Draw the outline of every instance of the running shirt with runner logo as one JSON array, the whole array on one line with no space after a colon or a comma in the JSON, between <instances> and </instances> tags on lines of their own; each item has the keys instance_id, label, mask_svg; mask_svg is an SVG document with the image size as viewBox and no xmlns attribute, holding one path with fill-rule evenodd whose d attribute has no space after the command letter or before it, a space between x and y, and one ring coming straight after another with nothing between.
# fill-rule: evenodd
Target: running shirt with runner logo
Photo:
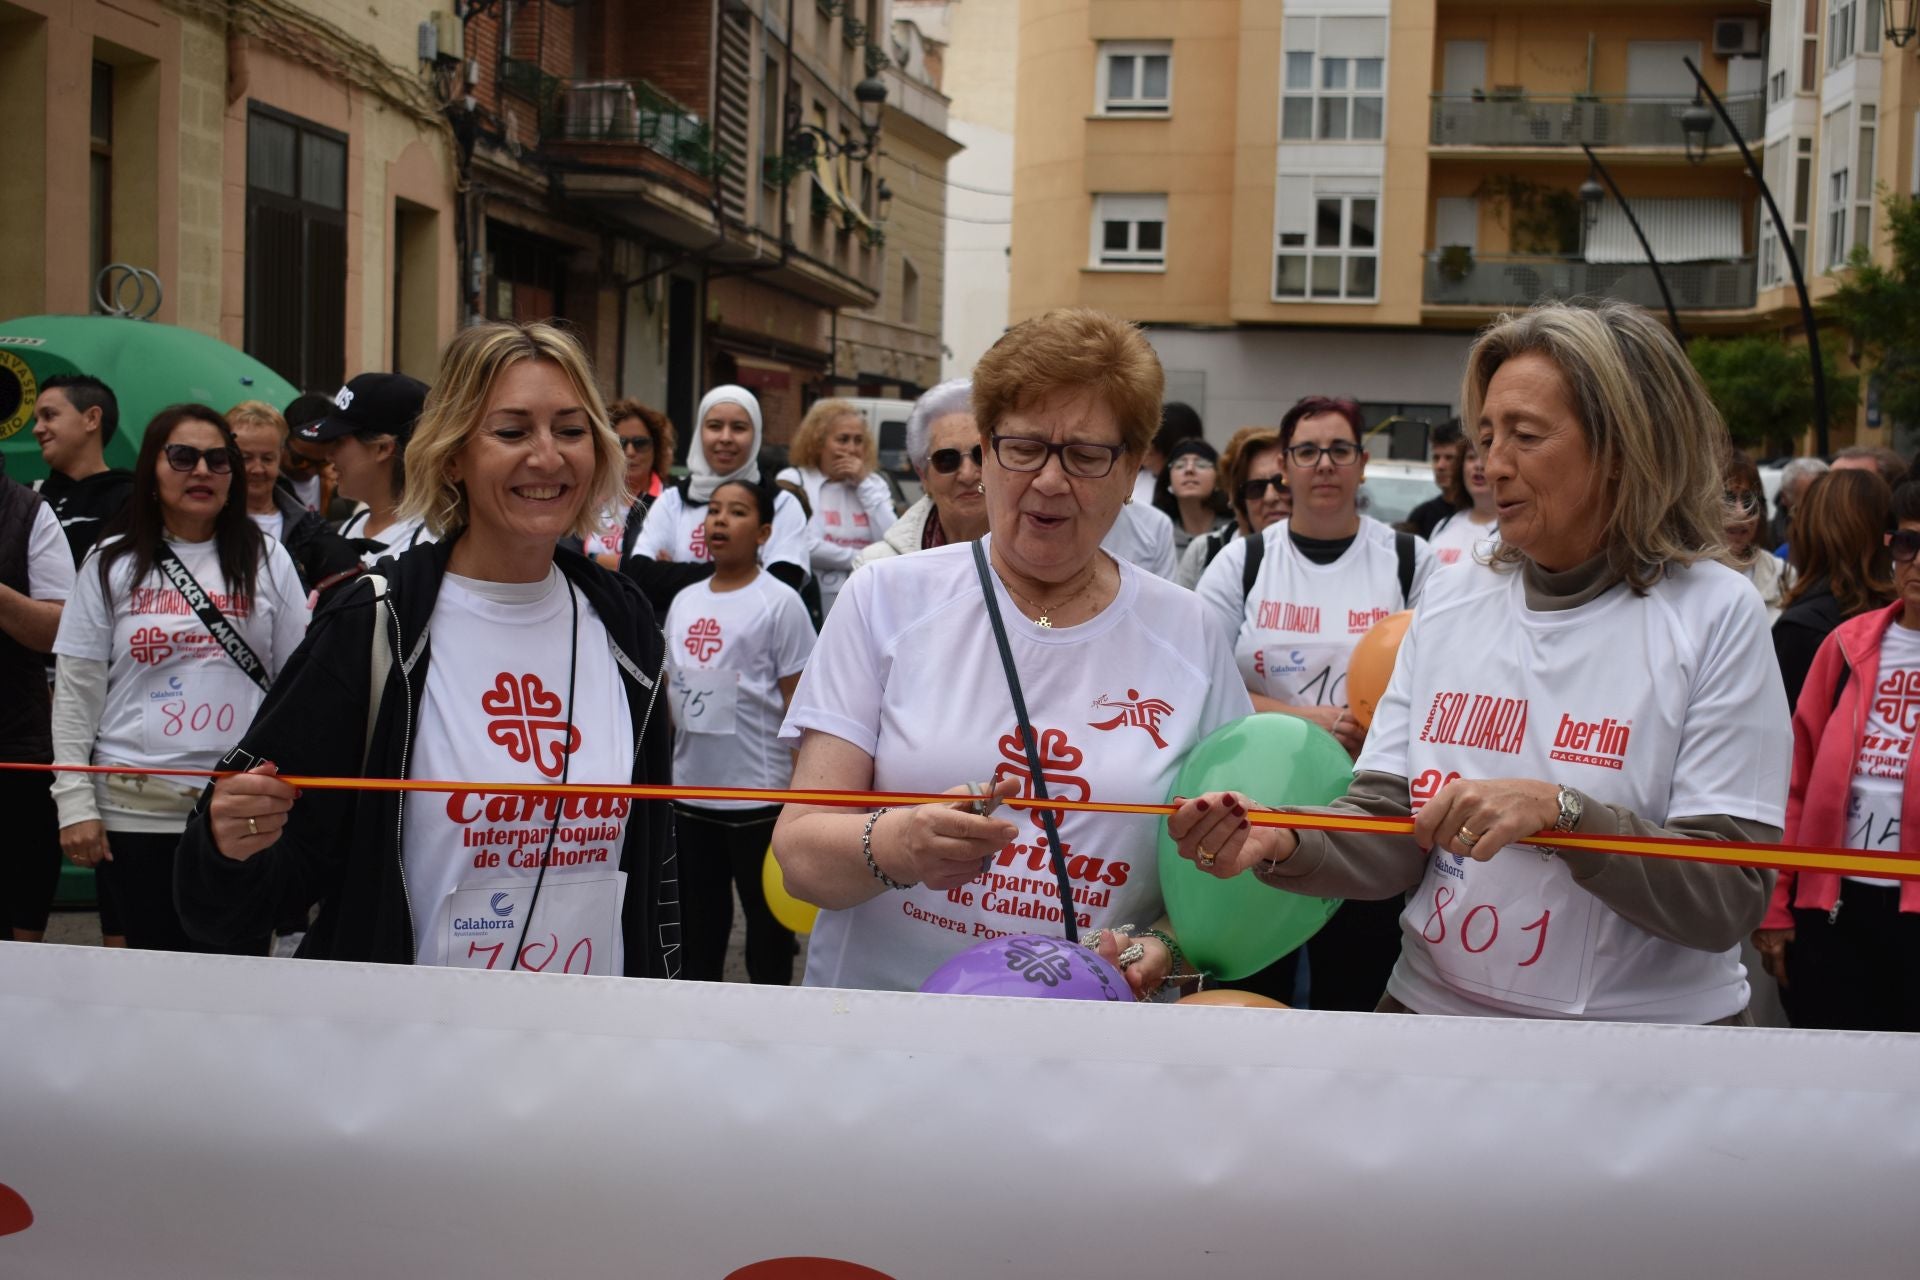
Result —
<instances>
[{"instance_id":1,"label":"running shirt with runner logo","mask_svg":"<svg viewBox=\"0 0 1920 1280\"><path fill-rule=\"evenodd\" d=\"M762 571L745 588L716 592L710 578L680 591L669 609L665 626L674 730L672 777L679 783L698 786L785 788L792 778L790 748L777 740L784 709L778 680L802 672L817 639L803 602L791 588ZM764 801L686 800L693 807L725 810L757 807Z\"/></svg>"},{"instance_id":2,"label":"running shirt with runner logo","mask_svg":"<svg viewBox=\"0 0 1920 1280\"><path fill-rule=\"evenodd\" d=\"M629 784L636 747L628 701L609 634L591 607L554 568L542 582L502 585L446 575L429 624L433 639L409 771L412 777L526 783ZM513 964L516 939L526 946L520 969L613 975L624 972L621 914L625 883L620 856L631 800L611 797L544 799L478 791L410 795L402 813L403 864L415 916L416 964L505 970ZM533 892L550 831L556 834L536 905ZM578 639L570 659L574 599L578 600Z\"/></svg>"},{"instance_id":3,"label":"running shirt with runner logo","mask_svg":"<svg viewBox=\"0 0 1920 1280\"><path fill-rule=\"evenodd\" d=\"M1235 539L1221 551L1202 577L1198 589L1219 634L1231 639L1235 659L1246 688L1291 706L1346 706L1346 672L1354 645L1379 621L1416 604L1437 560L1426 542L1414 538L1414 570L1411 592L1403 598L1395 530L1373 518L1362 516L1355 540L1339 558L1326 565L1315 564L1292 544L1289 520L1281 520L1262 533L1265 543L1256 580L1250 593L1243 590L1247 539Z\"/></svg>"},{"instance_id":4,"label":"running shirt with runner logo","mask_svg":"<svg viewBox=\"0 0 1920 1280\"><path fill-rule=\"evenodd\" d=\"M941 792L960 784L1014 778L1031 795L1027 760L968 542L870 563L849 579L798 686L781 738L796 745L807 729L839 737L872 758L875 790ZM1119 594L1097 617L1076 626L1042 629L1026 618L995 575L995 592L1036 735L1049 794L1062 799L1164 800L1190 747L1220 726L1250 713L1251 705L1222 640L1210 631L1193 594L1120 561ZM805 982L813 986L914 990L944 961L969 946L1010 933L1062 933L1060 895L1037 811L1002 810L1019 832L977 879L957 889L889 891L851 909L822 911L809 945ZM1156 865L1157 823L1125 815L1066 811L1058 825L1080 928L1151 924L1163 911Z\"/></svg>"},{"instance_id":5,"label":"running shirt with runner logo","mask_svg":"<svg viewBox=\"0 0 1920 1280\"><path fill-rule=\"evenodd\" d=\"M1642 596L1622 584L1578 608L1531 611L1519 571L1437 574L1415 614L1356 768L1406 777L1416 811L1454 779L1528 778L1558 783L1662 825L1677 817L1721 815L1777 827L1783 823L1792 747L1787 703L1757 595L1741 575L1715 562L1671 569ZM1493 1014L1703 1024L1740 1013L1750 996L1738 948L1709 953L1656 937L1615 913L1574 879L1568 862L1539 848L1513 844L1484 861L1435 850L1401 918L1404 947L1388 984L1389 993L1418 1013L1487 1016Z\"/></svg>"},{"instance_id":6,"label":"running shirt with runner logo","mask_svg":"<svg viewBox=\"0 0 1920 1280\"><path fill-rule=\"evenodd\" d=\"M1895 623L1887 628L1881 647L1880 665L1872 698L1868 700L1866 723L1850 791L1846 829L1846 847L1898 856L1900 852L1901 809L1916 728L1920 726L1920 632ZM1902 882L1887 878L1846 875L1849 880L1875 885L1896 887Z\"/></svg>"},{"instance_id":7,"label":"running shirt with runner logo","mask_svg":"<svg viewBox=\"0 0 1920 1280\"><path fill-rule=\"evenodd\" d=\"M157 566L136 586L130 555L113 564L111 602L102 594L97 547L81 566L63 614L53 653L108 664L106 699L92 762L148 768L209 768L244 734L265 694L229 656ZM306 591L287 552L276 541L266 540L252 598L235 600L221 570L215 543L168 540L169 546L266 667L269 677L277 675L304 637L309 617Z\"/></svg>"}]
</instances>

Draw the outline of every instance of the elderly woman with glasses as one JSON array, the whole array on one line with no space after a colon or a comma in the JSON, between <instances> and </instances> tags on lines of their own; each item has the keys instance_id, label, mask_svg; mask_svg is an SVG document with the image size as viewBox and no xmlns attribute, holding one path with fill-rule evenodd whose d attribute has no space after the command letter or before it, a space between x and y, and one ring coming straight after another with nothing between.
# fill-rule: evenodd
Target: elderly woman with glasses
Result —
<instances>
[{"instance_id":1,"label":"elderly woman with glasses","mask_svg":"<svg viewBox=\"0 0 1920 1280\"><path fill-rule=\"evenodd\" d=\"M987 531L987 493L980 481L980 429L973 419L973 378L953 378L921 396L907 421L907 458L926 493L902 513L883 537L854 558L854 569L874 561L958 542L971 542Z\"/></svg>"},{"instance_id":2,"label":"elderly woman with glasses","mask_svg":"<svg viewBox=\"0 0 1920 1280\"><path fill-rule=\"evenodd\" d=\"M1247 825L1233 813L1243 798L1216 793L1186 801L1168 822L1179 852L1222 879L1248 871L1278 891L1404 903L1401 949L1378 1009L1432 1015L1697 1023L1747 1021L1749 987L1737 945L1762 918L1774 877L1752 866L1554 847L1551 834L1764 843L1778 839L1787 803L1790 745L1786 699L1768 653L1762 605L1749 585L1723 563L1725 426L1681 346L1640 307L1550 303L1495 323L1469 352L1461 402L1496 495L1501 538L1487 571L1434 575L1406 634L1340 814L1413 819L1411 834L1330 833Z\"/></svg>"},{"instance_id":3,"label":"elderly woman with glasses","mask_svg":"<svg viewBox=\"0 0 1920 1280\"><path fill-rule=\"evenodd\" d=\"M981 359L974 373L970 408L978 427L963 456L981 458L990 533L978 541L875 561L849 579L796 691L782 737L799 745L794 788L975 793L979 799L868 811L788 804L773 842L790 891L824 908L811 939L805 980L809 985L913 990L954 953L1010 933L1093 934L1142 997L1158 992L1176 970L1176 941L1162 917L1153 823L1096 812L991 811L996 800L1035 794L1034 761L1051 798L1132 800L1166 795L1187 750L1214 729L1252 710L1224 639L1207 627L1195 596L1102 551L1159 421L1163 372L1138 328L1092 310L1057 310L1016 325ZM1023 694L1031 739L1017 715L995 622ZM1152 929L1126 941L1120 926Z\"/></svg>"},{"instance_id":4,"label":"elderly woman with glasses","mask_svg":"<svg viewBox=\"0 0 1920 1280\"><path fill-rule=\"evenodd\" d=\"M1896 531L1883 535L1893 563L1896 598L1891 605L1852 617L1827 636L1817 651L1794 715L1794 750L1784 838L1793 845L1843 847L1908 859L1920 857L1920 779L1910 767L1914 734L1920 723L1920 622L1920 483L1909 482L1892 496ZM1768 971L1780 982L1782 1002L1796 1027L1920 1032L1920 881L1791 871L1780 875L1766 917L1752 938Z\"/></svg>"}]
</instances>

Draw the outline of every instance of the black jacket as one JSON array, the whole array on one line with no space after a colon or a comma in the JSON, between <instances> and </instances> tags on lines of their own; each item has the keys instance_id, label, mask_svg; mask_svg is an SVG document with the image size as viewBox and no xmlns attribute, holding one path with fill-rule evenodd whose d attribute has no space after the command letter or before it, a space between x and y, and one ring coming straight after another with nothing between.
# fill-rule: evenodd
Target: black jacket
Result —
<instances>
[{"instance_id":1,"label":"black jacket","mask_svg":"<svg viewBox=\"0 0 1920 1280\"><path fill-rule=\"evenodd\" d=\"M303 584L310 590L356 574L362 566L360 552L354 543L340 536L324 517L306 507L283 478L273 489L275 505L282 518L281 544L293 560Z\"/></svg>"},{"instance_id":2,"label":"black jacket","mask_svg":"<svg viewBox=\"0 0 1920 1280\"><path fill-rule=\"evenodd\" d=\"M133 483L132 472L120 469L109 469L76 482L60 472L52 472L39 486L40 495L52 506L67 539L76 567L82 562L106 525L126 505Z\"/></svg>"},{"instance_id":3,"label":"black jacket","mask_svg":"<svg viewBox=\"0 0 1920 1280\"><path fill-rule=\"evenodd\" d=\"M1445 494L1440 494L1413 508L1405 522L1417 536L1429 539L1440 522L1457 511Z\"/></svg>"},{"instance_id":4,"label":"black jacket","mask_svg":"<svg viewBox=\"0 0 1920 1280\"><path fill-rule=\"evenodd\" d=\"M433 645L425 636L454 542L448 540L382 559L373 571L388 579L388 595L377 603L369 580L356 578L322 608L237 748L223 760L222 768L241 768L264 758L289 775L405 778ZM321 911L300 950L303 957L411 964L415 954L415 909L405 885L401 843L403 802L437 799L378 791L308 792L297 801L282 840L245 862L229 860L214 847L205 818L208 788L183 834L175 865L175 900L188 933L211 944L226 944L258 936L317 901ZM603 621L615 644L636 735L632 782L660 784L671 777L668 721L663 702L665 641L644 598L631 582L563 549L555 563ZM674 977L679 971L679 912L669 803L634 801L619 862L628 877L622 921L627 976ZM376 619L388 629L393 661L362 773L372 631Z\"/></svg>"},{"instance_id":5,"label":"black jacket","mask_svg":"<svg viewBox=\"0 0 1920 1280\"><path fill-rule=\"evenodd\" d=\"M1773 642L1790 708L1796 707L1801 690L1821 643L1844 619L1840 606L1825 580L1813 584L1782 612L1772 628Z\"/></svg>"}]
</instances>

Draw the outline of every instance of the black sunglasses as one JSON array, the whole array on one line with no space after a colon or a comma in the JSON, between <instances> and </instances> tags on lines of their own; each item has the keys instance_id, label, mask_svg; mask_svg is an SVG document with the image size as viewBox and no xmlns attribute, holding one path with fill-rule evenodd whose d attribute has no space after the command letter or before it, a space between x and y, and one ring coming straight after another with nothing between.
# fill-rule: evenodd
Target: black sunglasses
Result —
<instances>
[{"instance_id":1,"label":"black sunglasses","mask_svg":"<svg viewBox=\"0 0 1920 1280\"><path fill-rule=\"evenodd\" d=\"M623 449L629 449L635 451L651 451L654 447L654 441L648 433L635 436L620 436L619 439Z\"/></svg>"},{"instance_id":2,"label":"black sunglasses","mask_svg":"<svg viewBox=\"0 0 1920 1280\"><path fill-rule=\"evenodd\" d=\"M162 451L169 466L176 471L190 474L203 458L211 474L230 474L233 464L233 453L224 446L207 449L202 449L182 444L167 444Z\"/></svg>"},{"instance_id":3,"label":"black sunglasses","mask_svg":"<svg viewBox=\"0 0 1920 1280\"><path fill-rule=\"evenodd\" d=\"M977 469L982 465L983 453L981 446L977 444L964 451L952 447L933 451L929 456L929 462L934 471L944 476L957 473L964 459L970 459Z\"/></svg>"},{"instance_id":4,"label":"black sunglasses","mask_svg":"<svg viewBox=\"0 0 1920 1280\"><path fill-rule=\"evenodd\" d=\"M1920 531L1902 529L1887 533L1883 537L1884 543L1890 550L1892 558L1896 563L1903 564L1912 562L1920 553Z\"/></svg>"},{"instance_id":5,"label":"black sunglasses","mask_svg":"<svg viewBox=\"0 0 1920 1280\"><path fill-rule=\"evenodd\" d=\"M1279 492L1284 492L1286 488L1285 482L1279 475L1267 478L1249 479L1242 483L1241 492L1243 499L1248 502L1260 501L1266 494L1270 487Z\"/></svg>"}]
</instances>

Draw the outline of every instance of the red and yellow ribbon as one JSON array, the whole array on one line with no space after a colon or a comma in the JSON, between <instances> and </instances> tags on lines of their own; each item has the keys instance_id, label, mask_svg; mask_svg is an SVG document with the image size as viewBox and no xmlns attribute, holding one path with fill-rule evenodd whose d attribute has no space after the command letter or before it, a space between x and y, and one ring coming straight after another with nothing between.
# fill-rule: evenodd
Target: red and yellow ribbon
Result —
<instances>
[{"instance_id":1,"label":"red and yellow ribbon","mask_svg":"<svg viewBox=\"0 0 1920 1280\"><path fill-rule=\"evenodd\" d=\"M701 787L676 784L543 784L371 778L329 778L282 774L278 779L301 790L505 794L545 797L617 797L641 800L745 801L760 805L793 804L862 809L957 801L951 793ZM1588 836L1548 831L1519 842L1535 846L1794 871L1920 881L1920 858L1879 855L1854 849L1740 843L1670 837ZM1255 826L1365 834L1412 835L1413 819L1254 810L1247 817ZM1000 803L1015 808L1163 817L1175 812L1175 805L1013 797ZM153 769L92 765L52 765L0 762L0 770L66 772L206 780L232 776L232 772L188 769Z\"/></svg>"}]
</instances>

